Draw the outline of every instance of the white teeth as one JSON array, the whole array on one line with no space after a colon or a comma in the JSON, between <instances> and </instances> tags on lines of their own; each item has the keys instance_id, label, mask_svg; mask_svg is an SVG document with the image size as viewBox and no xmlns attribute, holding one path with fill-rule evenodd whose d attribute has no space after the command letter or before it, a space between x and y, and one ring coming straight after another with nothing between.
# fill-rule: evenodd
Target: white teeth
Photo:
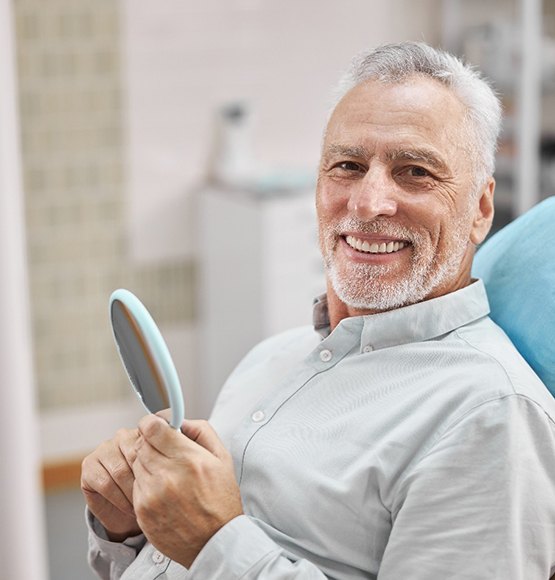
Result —
<instances>
[{"instance_id":1,"label":"white teeth","mask_svg":"<svg viewBox=\"0 0 555 580\"><path fill-rule=\"evenodd\" d=\"M350 246L360 251L368 253L391 253L396 252L404 248L407 244L403 242L375 243L369 243L368 241L357 238L353 236L347 236L346 241Z\"/></svg>"}]
</instances>

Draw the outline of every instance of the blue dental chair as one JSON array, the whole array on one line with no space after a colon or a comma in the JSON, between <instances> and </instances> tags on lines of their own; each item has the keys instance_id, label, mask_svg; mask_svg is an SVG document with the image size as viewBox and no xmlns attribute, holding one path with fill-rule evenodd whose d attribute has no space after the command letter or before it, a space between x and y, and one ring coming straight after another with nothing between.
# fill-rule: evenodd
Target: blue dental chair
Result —
<instances>
[{"instance_id":1,"label":"blue dental chair","mask_svg":"<svg viewBox=\"0 0 555 580\"><path fill-rule=\"evenodd\" d=\"M522 355L555 397L555 195L537 205L491 237L478 251L474 259L473 276L482 278L486 287L491 310L491 318L506 332Z\"/></svg>"}]
</instances>

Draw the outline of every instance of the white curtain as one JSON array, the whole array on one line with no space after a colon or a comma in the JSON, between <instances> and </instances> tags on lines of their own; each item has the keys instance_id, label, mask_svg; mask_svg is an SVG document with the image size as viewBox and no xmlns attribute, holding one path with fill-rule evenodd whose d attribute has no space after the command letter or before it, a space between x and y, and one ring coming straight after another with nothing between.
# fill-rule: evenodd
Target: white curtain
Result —
<instances>
[{"instance_id":1,"label":"white curtain","mask_svg":"<svg viewBox=\"0 0 555 580\"><path fill-rule=\"evenodd\" d=\"M8 579L44 580L47 576L44 535L43 506L40 484L40 461L38 449L38 419L35 405L32 362L25 243L23 220L23 204L15 64L13 9L11 0L0 0L0 131L0 577Z\"/></svg>"}]
</instances>

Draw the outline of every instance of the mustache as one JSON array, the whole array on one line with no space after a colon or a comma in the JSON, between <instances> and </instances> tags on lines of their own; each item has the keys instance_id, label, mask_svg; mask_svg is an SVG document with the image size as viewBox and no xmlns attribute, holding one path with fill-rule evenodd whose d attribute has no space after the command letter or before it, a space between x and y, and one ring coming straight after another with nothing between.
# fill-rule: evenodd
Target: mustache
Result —
<instances>
[{"instance_id":1,"label":"mustache","mask_svg":"<svg viewBox=\"0 0 555 580\"><path fill-rule=\"evenodd\" d=\"M342 235L346 232L355 233L381 235L408 241L415 245L422 237L420 233L406 227L396 222L379 218L368 221L364 221L351 217L342 219L334 225L332 230L336 237Z\"/></svg>"}]
</instances>

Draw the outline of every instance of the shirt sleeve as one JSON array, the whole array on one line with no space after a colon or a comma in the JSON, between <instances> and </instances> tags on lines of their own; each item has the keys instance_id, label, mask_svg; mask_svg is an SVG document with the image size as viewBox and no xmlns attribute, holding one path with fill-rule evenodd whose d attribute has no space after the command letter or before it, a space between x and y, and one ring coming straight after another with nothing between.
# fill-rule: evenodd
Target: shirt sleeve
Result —
<instances>
[{"instance_id":1,"label":"shirt sleeve","mask_svg":"<svg viewBox=\"0 0 555 580\"><path fill-rule=\"evenodd\" d=\"M229 522L212 537L199 554L189 570L188 580L205 580L209 578L215 580L323 580L327 578L315 565L304 559L293 561L288 558L282 549L253 521L248 516L242 515Z\"/></svg>"},{"instance_id":2,"label":"shirt sleeve","mask_svg":"<svg viewBox=\"0 0 555 580\"><path fill-rule=\"evenodd\" d=\"M123 542L110 542L103 527L87 508L86 511L86 520L89 533L88 556L88 561L90 566L100 579L105 580L118 580L133 561L146 542L145 536L139 535L134 537L128 538Z\"/></svg>"},{"instance_id":3,"label":"shirt sleeve","mask_svg":"<svg viewBox=\"0 0 555 580\"><path fill-rule=\"evenodd\" d=\"M521 395L511 395L485 403L471 410L446 432L428 453L406 476L400 486L392 515L393 527L378 574L378 580L397 580L402 577L417 580L471 579L476 580L547 580L555 570L550 568L555 559L555 430L552 421L536 403Z\"/></svg>"}]
</instances>

